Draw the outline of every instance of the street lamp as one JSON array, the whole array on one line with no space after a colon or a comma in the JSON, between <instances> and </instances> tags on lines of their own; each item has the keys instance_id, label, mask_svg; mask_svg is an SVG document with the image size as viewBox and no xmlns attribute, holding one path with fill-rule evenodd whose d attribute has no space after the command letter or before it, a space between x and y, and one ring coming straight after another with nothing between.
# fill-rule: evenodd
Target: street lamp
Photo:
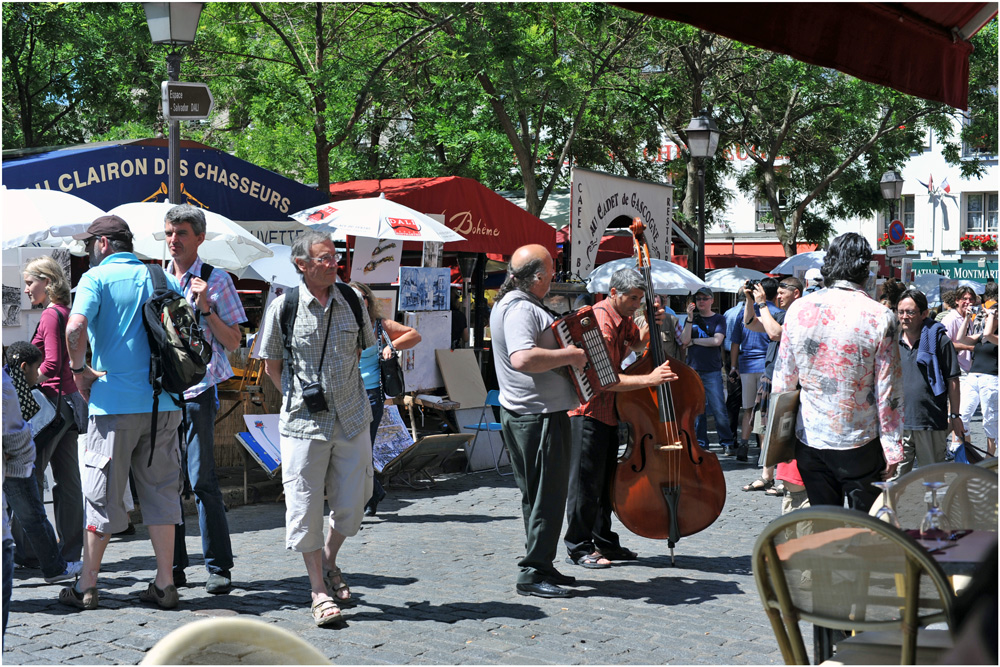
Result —
<instances>
[{"instance_id":1,"label":"street lamp","mask_svg":"<svg viewBox=\"0 0 1000 667\"><path fill-rule=\"evenodd\" d=\"M713 157L717 149L720 136L720 132L714 121L704 110L699 116L692 118L689 126L685 129L690 155L695 161L698 177L698 256L696 270L698 277L703 279L705 272L705 235L704 192L705 188L704 165L705 159Z\"/></svg>"},{"instance_id":2,"label":"street lamp","mask_svg":"<svg viewBox=\"0 0 1000 667\"><path fill-rule=\"evenodd\" d=\"M179 82L181 54L177 47L188 45L194 42L204 2L150 2L143 4L153 44L169 44L174 47L167 56L168 78L171 82ZM170 203L180 204L180 139L179 120L170 118L169 124L168 157L169 157L168 196Z\"/></svg>"}]
</instances>

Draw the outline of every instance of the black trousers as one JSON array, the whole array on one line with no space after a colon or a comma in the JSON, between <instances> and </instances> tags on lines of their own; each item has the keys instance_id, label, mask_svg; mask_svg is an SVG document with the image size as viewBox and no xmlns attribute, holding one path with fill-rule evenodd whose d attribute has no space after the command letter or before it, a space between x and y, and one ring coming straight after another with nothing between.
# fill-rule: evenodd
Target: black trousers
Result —
<instances>
[{"instance_id":1,"label":"black trousers","mask_svg":"<svg viewBox=\"0 0 1000 667\"><path fill-rule=\"evenodd\" d=\"M886 464L879 437L862 446L847 450L833 450L812 448L800 442L796 444L796 457L799 471L803 480L811 506L826 505L843 506L845 497L849 507L865 512L869 511L880 491L870 483L880 480Z\"/></svg>"},{"instance_id":2,"label":"black trousers","mask_svg":"<svg viewBox=\"0 0 1000 667\"><path fill-rule=\"evenodd\" d=\"M611 477L614 473L618 454L618 428L585 416L571 416L570 420L572 436L572 453L570 459L569 488L566 507L567 527L564 542L570 556L575 559L597 551L621 549L619 537L611 528L612 505L610 495Z\"/></svg>"},{"instance_id":3,"label":"black trousers","mask_svg":"<svg viewBox=\"0 0 1000 667\"><path fill-rule=\"evenodd\" d=\"M521 569L516 583L523 584L540 583L556 572L553 563L557 552L567 488L567 462L570 452L570 423L566 412L531 415L519 415L501 407L502 435L506 444L514 478L522 495L521 507L526 537L525 556L518 564Z\"/></svg>"}]
</instances>

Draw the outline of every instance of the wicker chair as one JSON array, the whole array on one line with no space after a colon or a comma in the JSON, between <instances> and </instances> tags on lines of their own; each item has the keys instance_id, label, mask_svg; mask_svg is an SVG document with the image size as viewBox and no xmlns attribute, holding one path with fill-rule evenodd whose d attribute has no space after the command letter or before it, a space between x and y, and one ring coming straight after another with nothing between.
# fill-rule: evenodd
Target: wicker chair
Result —
<instances>
[{"instance_id":1,"label":"wicker chair","mask_svg":"<svg viewBox=\"0 0 1000 667\"><path fill-rule=\"evenodd\" d=\"M140 664L145 665L195 665L218 664L232 665L251 664L321 665L331 664L330 660L302 638L278 626L258 620L237 617L233 618L213 618L186 624L172 631L155 644Z\"/></svg>"},{"instance_id":2,"label":"wicker chair","mask_svg":"<svg viewBox=\"0 0 1000 667\"><path fill-rule=\"evenodd\" d=\"M903 529L918 528L927 511L928 490L922 484L926 481L942 481L947 485L938 491L939 505L946 515L952 529L963 529L996 531L998 523L998 477L996 472L979 466L960 463L940 463L920 467L899 478L890 489L892 505ZM872 514L882 505L880 499L873 506Z\"/></svg>"},{"instance_id":3,"label":"wicker chair","mask_svg":"<svg viewBox=\"0 0 1000 667\"><path fill-rule=\"evenodd\" d=\"M753 552L753 570L757 588L786 664L810 664L799 625L800 621L838 630L862 632L837 643L833 661L842 664L923 664L936 661L951 645L948 631L925 629L932 623L945 623L949 628L954 597L946 577L932 557L904 532L858 511L834 507L816 507L793 511L771 522L757 540Z\"/></svg>"}]
</instances>

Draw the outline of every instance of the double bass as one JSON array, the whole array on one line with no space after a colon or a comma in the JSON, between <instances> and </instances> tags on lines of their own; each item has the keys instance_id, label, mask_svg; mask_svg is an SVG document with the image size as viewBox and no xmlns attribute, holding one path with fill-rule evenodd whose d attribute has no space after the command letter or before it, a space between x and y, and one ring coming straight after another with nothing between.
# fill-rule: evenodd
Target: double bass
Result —
<instances>
[{"instance_id":1,"label":"double bass","mask_svg":"<svg viewBox=\"0 0 1000 667\"><path fill-rule=\"evenodd\" d=\"M645 279L650 344L642 358L621 373L628 374L647 374L667 360L678 379L658 386L617 393L616 405L620 422L627 425L628 439L624 454L620 457L612 481L611 496L614 513L628 530L643 537L667 540L673 564L674 547L681 538L704 530L716 520L724 507L726 495L725 481L717 456L699 446L695 432L694 418L705 411L705 392L699 374L681 361L665 355L660 344L660 329L652 315L654 294L648 247L644 235L645 227L639 218L635 218L630 228L633 235L638 269Z\"/></svg>"}]
</instances>

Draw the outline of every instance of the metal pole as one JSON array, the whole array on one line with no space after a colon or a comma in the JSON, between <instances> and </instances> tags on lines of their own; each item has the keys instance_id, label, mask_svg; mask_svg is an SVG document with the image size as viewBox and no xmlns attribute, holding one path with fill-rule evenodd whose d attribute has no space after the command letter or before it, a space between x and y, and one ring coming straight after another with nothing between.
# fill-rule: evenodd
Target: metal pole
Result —
<instances>
[{"instance_id":1,"label":"metal pole","mask_svg":"<svg viewBox=\"0 0 1000 667\"><path fill-rule=\"evenodd\" d=\"M704 210L705 178L704 165L703 158L695 158L697 161L698 185L698 219L699 224L698 245L697 276L703 280L705 273L705 214Z\"/></svg>"},{"instance_id":2,"label":"metal pole","mask_svg":"<svg viewBox=\"0 0 1000 667\"><path fill-rule=\"evenodd\" d=\"M168 156L169 162L168 185L168 198L171 204L181 204L180 185L180 121L172 118L169 122ZM179 82L181 57L180 52L176 50L167 55L168 77L170 82Z\"/></svg>"},{"instance_id":3,"label":"metal pole","mask_svg":"<svg viewBox=\"0 0 1000 667\"><path fill-rule=\"evenodd\" d=\"M894 221L895 217L895 209L894 205L895 201L891 199L889 201L889 207L890 211L889 218L889 222L890 224ZM895 268L893 265L893 260L889 258L889 270L890 278L895 277ZM900 278L902 278L902 269L901 271ZM904 243L905 246L905 240Z\"/></svg>"}]
</instances>

